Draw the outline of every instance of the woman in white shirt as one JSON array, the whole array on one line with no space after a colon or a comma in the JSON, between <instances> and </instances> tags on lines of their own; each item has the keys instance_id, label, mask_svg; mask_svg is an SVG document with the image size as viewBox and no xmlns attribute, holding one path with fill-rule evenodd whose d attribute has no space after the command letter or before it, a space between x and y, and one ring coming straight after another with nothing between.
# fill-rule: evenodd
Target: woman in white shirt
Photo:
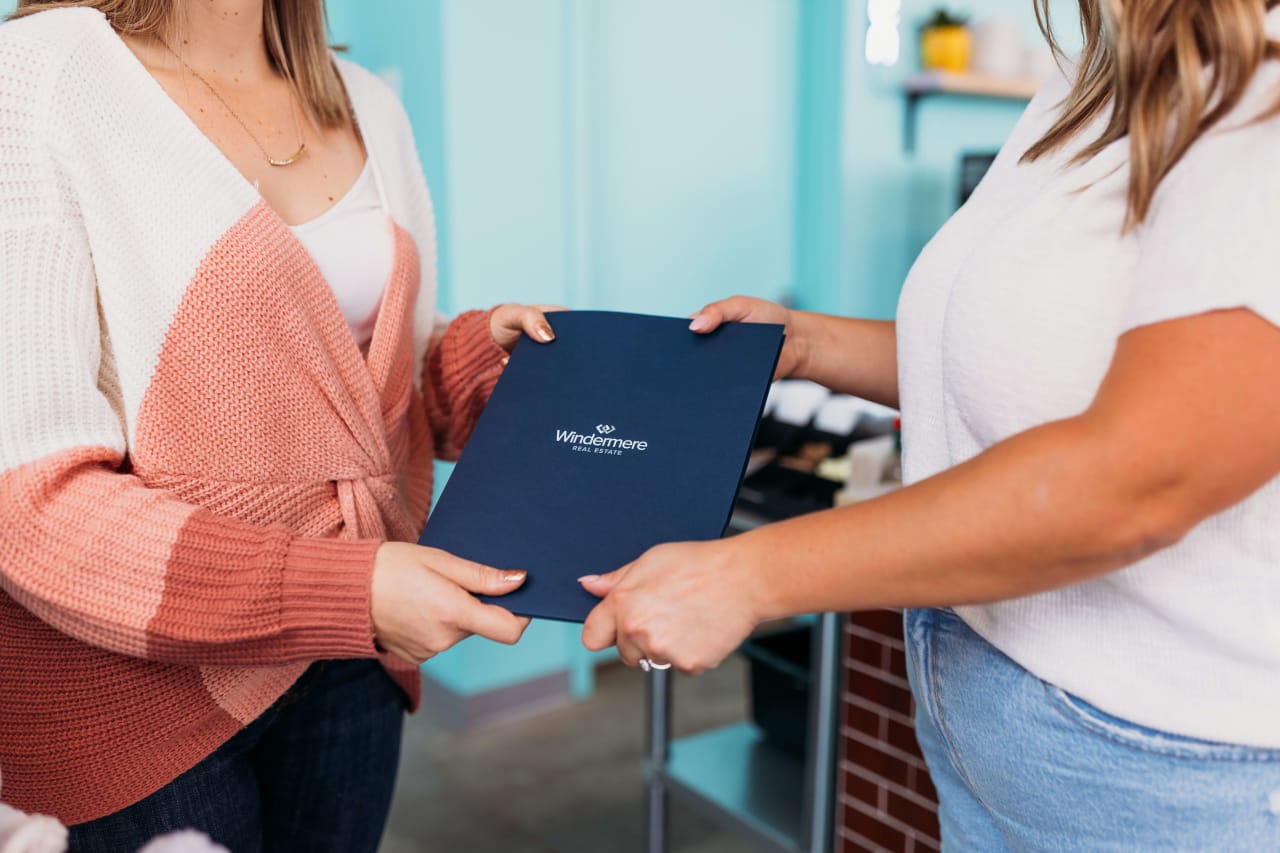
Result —
<instances>
[{"instance_id":1,"label":"woman in white shirt","mask_svg":"<svg viewBox=\"0 0 1280 853\"><path fill-rule=\"evenodd\" d=\"M730 540L662 545L612 575L583 580L603 600L586 624L584 640L593 649L616 642L624 660L667 662L692 673L718 664L763 619L812 611L904 606L919 737L939 791L946 849L1280 849L1280 381L1280 247L1274 233L1280 218L1280 12L1265 0L1080 0L1087 45L1075 66L1036 96L982 185L923 251L905 284L896 324L850 320L792 311L744 297L713 304L696 314L691 328L703 333L728 320L785 322L789 340L778 372L903 408L906 488L890 496L781 523Z\"/></svg>"}]
</instances>

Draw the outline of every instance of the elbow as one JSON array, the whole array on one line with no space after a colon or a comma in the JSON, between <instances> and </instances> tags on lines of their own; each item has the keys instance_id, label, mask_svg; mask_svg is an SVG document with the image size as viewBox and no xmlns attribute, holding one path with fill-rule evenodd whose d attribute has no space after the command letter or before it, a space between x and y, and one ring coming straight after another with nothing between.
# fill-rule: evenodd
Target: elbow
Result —
<instances>
[{"instance_id":1,"label":"elbow","mask_svg":"<svg viewBox=\"0 0 1280 853\"><path fill-rule=\"evenodd\" d=\"M1199 518L1183 497L1180 489L1166 488L1141 493L1126 500L1112 514L1112 523L1108 525L1112 532L1108 550L1111 556L1126 565L1178 544L1194 527Z\"/></svg>"}]
</instances>

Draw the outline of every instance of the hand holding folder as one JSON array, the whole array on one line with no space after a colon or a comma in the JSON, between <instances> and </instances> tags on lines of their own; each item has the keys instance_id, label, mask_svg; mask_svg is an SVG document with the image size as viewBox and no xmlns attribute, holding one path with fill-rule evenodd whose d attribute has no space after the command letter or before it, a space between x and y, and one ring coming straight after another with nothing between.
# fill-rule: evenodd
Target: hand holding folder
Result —
<instances>
[{"instance_id":1,"label":"hand holding folder","mask_svg":"<svg viewBox=\"0 0 1280 853\"><path fill-rule=\"evenodd\" d=\"M578 585L577 578L616 569L663 541L718 539L726 526L783 340L782 326L766 324L729 324L706 336L690 332L688 320L585 310L556 316L556 341L543 346L521 339L419 541L483 564L529 571L520 589L492 601L519 614L581 623L598 600Z\"/></svg>"}]
</instances>

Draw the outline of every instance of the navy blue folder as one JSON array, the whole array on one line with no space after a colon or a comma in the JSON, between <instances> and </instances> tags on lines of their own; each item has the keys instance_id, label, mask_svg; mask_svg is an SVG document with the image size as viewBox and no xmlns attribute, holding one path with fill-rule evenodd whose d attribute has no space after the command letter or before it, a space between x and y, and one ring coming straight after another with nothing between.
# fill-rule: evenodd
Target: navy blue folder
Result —
<instances>
[{"instance_id":1,"label":"navy blue folder","mask_svg":"<svg viewBox=\"0 0 1280 853\"><path fill-rule=\"evenodd\" d=\"M577 577L613 571L660 542L719 538L727 525L783 340L783 326L731 323L706 336L692 333L688 320L611 312L577 311L550 315L557 339L548 345L521 338L420 538L420 542L501 569L525 569L530 575L516 593L489 600L522 615L581 623L598 600L580 588Z\"/></svg>"}]
</instances>

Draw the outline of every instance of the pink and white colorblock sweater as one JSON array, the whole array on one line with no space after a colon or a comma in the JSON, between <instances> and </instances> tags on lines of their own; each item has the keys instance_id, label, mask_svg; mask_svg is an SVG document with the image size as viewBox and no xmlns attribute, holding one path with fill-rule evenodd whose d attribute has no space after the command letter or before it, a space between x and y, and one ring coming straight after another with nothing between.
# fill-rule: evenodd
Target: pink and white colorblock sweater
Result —
<instances>
[{"instance_id":1,"label":"pink and white colorblock sweater","mask_svg":"<svg viewBox=\"0 0 1280 853\"><path fill-rule=\"evenodd\" d=\"M457 453L502 369L485 314L465 314L446 326L435 314L433 215L406 117L394 95L374 75L338 61L391 213L396 258L369 353L362 356L324 278L287 226L169 98L95 10L66 8L0 26L0 800L79 823L130 805L190 768L274 702L318 658L375 657L369 602L373 555L381 539L413 540L424 521L431 493L431 458ZM385 657L383 662L416 704L417 670Z\"/></svg>"}]
</instances>

